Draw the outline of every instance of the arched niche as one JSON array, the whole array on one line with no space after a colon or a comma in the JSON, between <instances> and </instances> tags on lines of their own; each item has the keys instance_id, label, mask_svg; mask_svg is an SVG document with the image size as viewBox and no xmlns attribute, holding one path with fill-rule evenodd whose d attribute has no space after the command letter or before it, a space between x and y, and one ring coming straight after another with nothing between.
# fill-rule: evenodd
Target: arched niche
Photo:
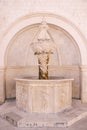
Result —
<instances>
[{"instance_id":1,"label":"arched niche","mask_svg":"<svg viewBox=\"0 0 87 130\"><path fill-rule=\"evenodd\" d=\"M32 50L30 45L39 28L39 24L33 24L33 25L25 27L15 34L15 35L11 40L7 48L5 57L6 75L6 97L8 98L15 97L15 80L13 79L20 77L38 76L38 67L37 56L35 56ZM63 29L55 25L51 24L48 23L49 27L49 31L53 39L54 43L57 47L54 52L54 53L50 55L49 70L49 76L54 76L66 78L74 78L73 87L73 97L76 98L80 98L80 85L81 87L80 78L80 73L79 66L81 63L81 57L78 46L77 45L75 41L70 35L70 34Z\"/></svg>"}]
</instances>

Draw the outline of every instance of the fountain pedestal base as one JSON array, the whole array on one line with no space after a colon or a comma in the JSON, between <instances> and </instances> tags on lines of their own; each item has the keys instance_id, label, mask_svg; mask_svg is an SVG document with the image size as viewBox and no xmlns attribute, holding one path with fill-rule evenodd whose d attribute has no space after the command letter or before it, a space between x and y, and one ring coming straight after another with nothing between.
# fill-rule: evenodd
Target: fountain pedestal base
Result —
<instances>
[{"instance_id":1,"label":"fountain pedestal base","mask_svg":"<svg viewBox=\"0 0 87 130\"><path fill-rule=\"evenodd\" d=\"M17 107L27 112L32 113L56 113L70 106L71 106L72 102L72 81L73 79L50 80L38 80L22 79L16 79L16 101Z\"/></svg>"}]
</instances>

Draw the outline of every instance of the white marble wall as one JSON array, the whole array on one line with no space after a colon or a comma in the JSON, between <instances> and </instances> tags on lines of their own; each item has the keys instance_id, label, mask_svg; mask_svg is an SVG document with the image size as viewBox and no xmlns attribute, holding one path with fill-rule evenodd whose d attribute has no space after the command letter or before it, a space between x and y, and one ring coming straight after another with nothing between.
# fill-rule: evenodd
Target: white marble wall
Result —
<instances>
[{"instance_id":1,"label":"white marble wall","mask_svg":"<svg viewBox=\"0 0 87 130\"><path fill-rule=\"evenodd\" d=\"M5 30L6 32L6 30L10 25L13 22L19 18L30 13L35 12L48 12L57 14L61 16L63 16L70 20L73 23L79 28L86 38L87 38L87 25L86 27L87 21L87 16L86 18L87 12L87 1L85 0L57 0L53 1L53 0L52 1L48 0L37 0L39 1L33 0L26 0L26 2L23 0L10 0L12 1L6 0L1 0L0 3L0 8L2 11L0 14L0 38L3 34Z\"/></svg>"}]
</instances>

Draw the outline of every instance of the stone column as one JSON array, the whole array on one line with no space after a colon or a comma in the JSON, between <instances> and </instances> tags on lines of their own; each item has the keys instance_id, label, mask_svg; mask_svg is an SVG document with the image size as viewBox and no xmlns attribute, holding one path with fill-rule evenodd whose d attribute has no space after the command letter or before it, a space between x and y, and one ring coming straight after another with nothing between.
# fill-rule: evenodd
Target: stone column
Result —
<instances>
[{"instance_id":1,"label":"stone column","mask_svg":"<svg viewBox=\"0 0 87 130\"><path fill-rule=\"evenodd\" d=\"M0 68L0 104L4 103L5 99L5 79L4 78L5 72L4 68Z\"/></svg>"},{"instance_id":2,"label":"stone column","mask_svg":"<svg viewBox=\"0 0 87 130\"><path fill-rule=\"evenodd\" d=\"M82 103L87 103L87 66L81 66L81 99Z\"/></svg>"},{"instance_id":3,"label":"stone column","mask_svg":"<svg viewBox=\"0 0 87 130\"><path fill-rule=\"evenodd\" d=\"M47 54L43 53L45 54L40 54L38 57L39 71L39 79L48 79L48 68L49 58L49 54ZM39 57L40 57L40 58L39 59Z\"/></svg>"}]
</instances>

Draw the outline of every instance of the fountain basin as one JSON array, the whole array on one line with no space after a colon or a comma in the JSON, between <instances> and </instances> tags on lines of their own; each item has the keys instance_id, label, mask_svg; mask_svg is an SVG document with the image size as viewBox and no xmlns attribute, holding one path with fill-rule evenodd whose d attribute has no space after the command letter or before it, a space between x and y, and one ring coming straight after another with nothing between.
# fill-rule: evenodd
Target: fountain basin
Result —
<instances>
[{"instance_id":1,"label":"fountain basin","mask_svg":"<svg viewBox=\"0 0 87 130\"><path fill-rule=\"evenodd\" d=\"M53 79L46 80L30 79L29 78L27 79L23 78L25 79L16 79L16 104L18 108L30 113L56 113L66 108L71 106L72 102L72 83L73 79L59 79L51 80Z\"/></svg>"}]
</instances>

